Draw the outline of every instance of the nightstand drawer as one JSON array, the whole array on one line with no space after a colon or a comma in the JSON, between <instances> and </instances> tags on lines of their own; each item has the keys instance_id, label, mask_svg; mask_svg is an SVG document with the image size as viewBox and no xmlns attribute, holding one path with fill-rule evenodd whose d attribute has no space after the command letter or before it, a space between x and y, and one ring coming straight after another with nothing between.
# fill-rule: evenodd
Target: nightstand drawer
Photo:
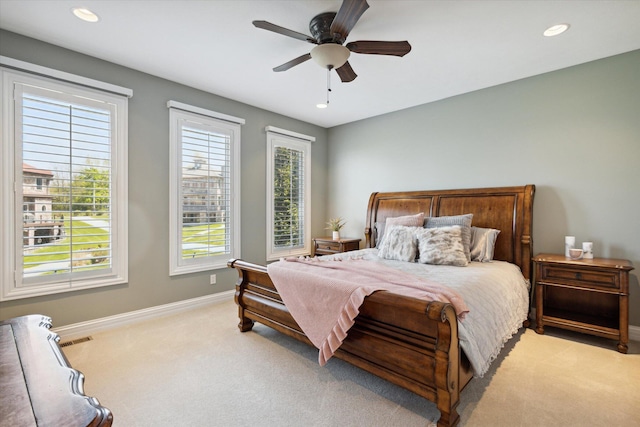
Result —
<instances>
[{"instance_id":1,"label":"nightstand drawer","mask_svg":"<svg viewBox=\"0 0 640 427\"><path fill-rule=\"evenodd\" d=\"M359 245L360 239L342 238L338 240L334 240L330 237L319 237L313 239L314 243L314 255L330 255L359 249Z\"/></svg>"},{"instance_id":2,"label":"nightstand drawer","mask_svg":"<svg viewBox=\"0 0 640 427\"><path fill-rule=\"evenodd\" d=\"M577 269L564 267L560 267L552 265L544 265L542 269L542 277L539 279L546 282L552 282L560 284L601 288L620 289L619 274L614 271L594 271L583 268Z\"/></svg>"},{"instance_id":3,"label":"nightstand drawer","mask_svg":"<svg viewBox=\"0 0 640 427\"><path fill-rule=\"evenodd\" d=\"M317 242L316 249L316 250L329 251L333 251L337 253L340 249L340 243L339 241L331 242L323 241L321 242Z\"/></svg>"}]
</instances>

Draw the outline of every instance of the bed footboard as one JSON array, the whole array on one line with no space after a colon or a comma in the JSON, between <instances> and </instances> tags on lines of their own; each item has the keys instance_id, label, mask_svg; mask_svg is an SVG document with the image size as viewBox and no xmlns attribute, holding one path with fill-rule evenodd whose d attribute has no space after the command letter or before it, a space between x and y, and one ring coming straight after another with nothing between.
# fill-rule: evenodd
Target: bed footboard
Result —
<instances>
[{"instance_id":1,"label":"bed footboard","mask_svg":"<svg viewBox=\"0 0 640 427\"><path fill-rule=\"evenodd\" d=\"M460 392L472 376L469 365L459 348L457 321L454 309L450 304L441 302L429 302L384 291L380 291L366 297L359 314L347 337L334 356L413 392L435 403L440 411L439 427L454 426L460 421L456 410ZM235 259L228 262L228 266L237 270L239 277L236 287L235 300L238 306L240 321L238 327L243 332L250 331L256 321L261 323L308 344L313 345L297 324L282 301L269 276L266 267Z\"/></svg>"}]
</instances>

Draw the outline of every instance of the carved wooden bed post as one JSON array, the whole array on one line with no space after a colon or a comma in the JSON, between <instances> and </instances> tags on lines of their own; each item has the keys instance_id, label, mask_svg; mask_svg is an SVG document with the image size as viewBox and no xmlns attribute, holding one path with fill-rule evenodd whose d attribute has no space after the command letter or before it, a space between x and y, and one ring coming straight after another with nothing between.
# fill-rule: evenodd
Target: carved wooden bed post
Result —
<instances>
[{"instance_id":1,"label":"carved wooden bed post","mask_svg":"<svg viewBox=\"0 0 640 427\"><path fill-rule=\"evenodd\" d=\"M439 427L456 425L460 419L456 409L459 403L459 374L460 358L457 331L457 318L452 305L439 302L431 302L426 309L428 318L438 322L438 338L436 345L435 369L436 373L436 404L441 413L438 423Z\"/></svg>"},{"instance_id":2,"label":"carved wooden bed post","mask_svg":"<svg viewBox=\"0 0 640 427\"><path fill-rule=\"evenodd\" d=\"M236 290L235 294L234 299L238 307L238 313L240 321L238 327L241 332L246 332L251 330L254 325L254 321L246 317L244 313L245 310L244 305L242 302L242 298L248 282L247 277L248 271L238 268L239 277L236 286ZM235 263L239 260L233 259L226 264L231 268L235 268Z\"/></svg>"}]
</instances>

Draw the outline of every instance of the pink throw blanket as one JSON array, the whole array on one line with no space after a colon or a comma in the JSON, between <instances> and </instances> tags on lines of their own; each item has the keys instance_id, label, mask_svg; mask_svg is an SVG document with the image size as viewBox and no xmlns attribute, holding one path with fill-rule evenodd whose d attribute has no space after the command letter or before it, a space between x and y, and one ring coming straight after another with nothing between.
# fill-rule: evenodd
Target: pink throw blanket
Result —
<instances>
[{"instance_id":1,"label":"pink throw blanket","mask_svg":"<svg viewBox=\"0 0 640 427\"><path fill-rule=\"evenodd\" d=\"M460 295L450 288L383 265L358 259L354 260L322 260L318 258L291 258L268 265L268 272L275 286L292 316L310 340L319 350L319 363L322 367L343 342L357 315L365 297L379 290L387 290L396 293L432 301L448 302L452 304L459 319L463 319L468 309Z\"/></svg>"}]
</instances>

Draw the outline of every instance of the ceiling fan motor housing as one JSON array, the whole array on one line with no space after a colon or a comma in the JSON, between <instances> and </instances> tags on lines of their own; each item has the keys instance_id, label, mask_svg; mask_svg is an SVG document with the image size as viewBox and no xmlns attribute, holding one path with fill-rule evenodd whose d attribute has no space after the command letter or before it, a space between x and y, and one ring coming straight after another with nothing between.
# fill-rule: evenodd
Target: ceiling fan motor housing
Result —
<instances>
[{"instance_id":1,"label":"ceiling fan motor housing","mask_svg":"<svg viewBox=\"0 0 640 427\"><path fill-rule=\"evenodd\" d=\"M318 15L311 19L309 26L309 30L318 43L319 44L334 42L341 44L346 40L340 35L340 40L334 40L334 38L330 31L331 25L336 15L336 12L327 12Z\"/></svg>"}]
</instances>

